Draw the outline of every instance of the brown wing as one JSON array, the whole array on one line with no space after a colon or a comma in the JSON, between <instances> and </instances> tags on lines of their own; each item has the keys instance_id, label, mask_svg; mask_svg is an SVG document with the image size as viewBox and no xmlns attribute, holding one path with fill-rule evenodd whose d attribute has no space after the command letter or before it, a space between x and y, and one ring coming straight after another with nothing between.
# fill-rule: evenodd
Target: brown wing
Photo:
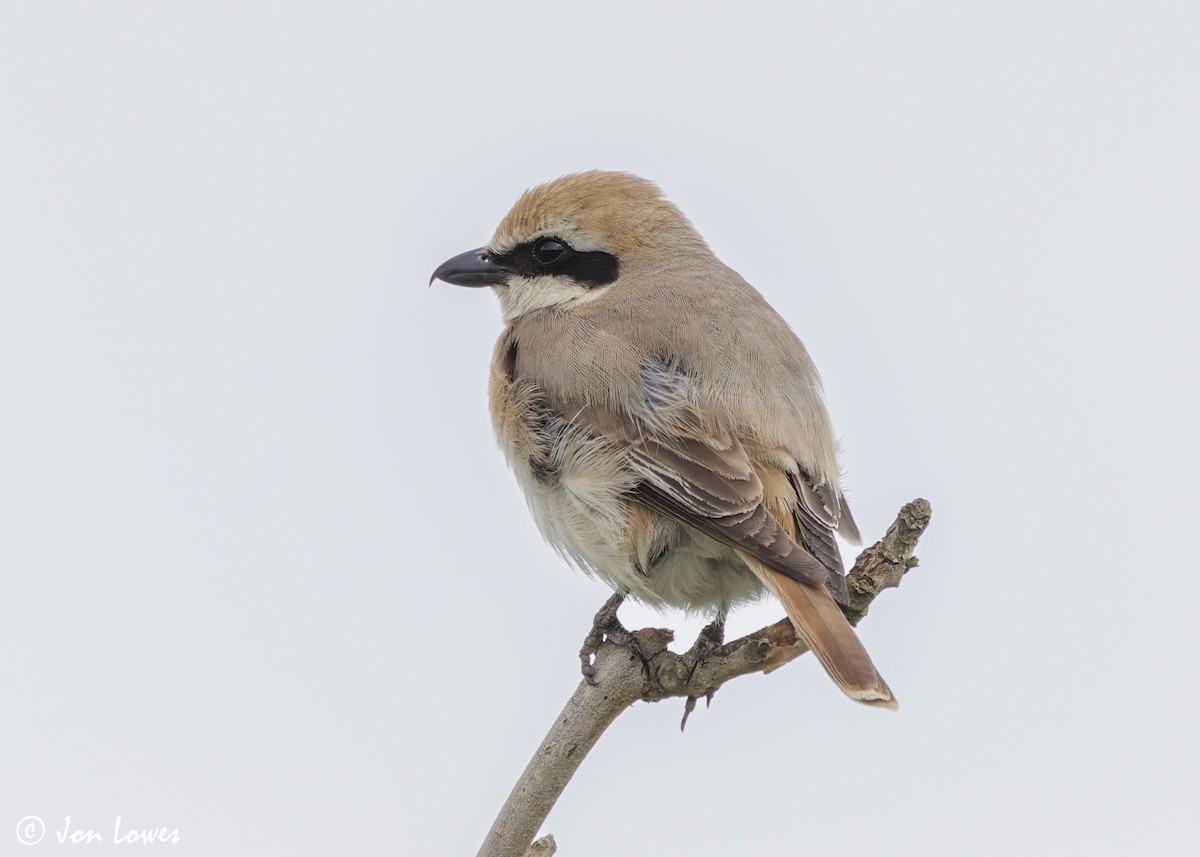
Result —
<instances>
[{"instance_id":1,"label":"brown wing","mask_svg":"<svg viewBox=\"0 0 1200 857\"><path fill-rule=\"evenodd\" d=\"M805 640L832 679L853 699L872 706L896 708L895 698L834 599L846 591L833 530L838 518L827 507L811 508L821 497L803 472L787 475L766 468L756 471L743 446L729 433L715 428L702 429L698 421L675 417L676 431L648 433L643 426L641 436L631 442L630 462L640 477L635 496L643 503L739 551L752 572L780 599L798 635ZM810 544L816 548L816 555L805 547Z\"/></svg>"},{"instance_id":2,"label":"brown wing","mask_svg":"<svg viewBox=\"0 0 1200 857\"><path fill-rule=\"evenodd\" d=\"M764 564L800 582L812 585L826 584L828 568L793 539L766 507L763 486L740 442L726 433L709 432L704 437L644 433L633 443L630 454L631 465L640 479L634 495L638 501L727 545L754 556Z\"/></svg>"},{"instance_id":3,"label":"brown wing","mask_svg":"<svg viewBox=\"0 0 1200 857\"><path fill-rule=\"evenodd\" d=\"M843 562L834 532L848 525L852 535L857 538L857 529L850 518L843 499L827 483L816 487L814 479L801 469L788 476L789 482L797 497L794 516L797 539L828 571L828 584L836 599L843 604L848 600Z\"/></svg>"}]
</instances>

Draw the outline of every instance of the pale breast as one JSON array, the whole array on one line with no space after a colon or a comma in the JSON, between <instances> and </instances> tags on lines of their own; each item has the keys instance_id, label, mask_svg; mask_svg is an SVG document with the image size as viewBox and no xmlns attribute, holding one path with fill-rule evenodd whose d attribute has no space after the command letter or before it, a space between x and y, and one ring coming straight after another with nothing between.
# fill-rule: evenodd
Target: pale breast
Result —
<instances>
[{"instance_id":1,"label":"pale breast","mask_svg":"<svg viewBox=\"0 0 1200 857\"><path fill-rule=\"evenodd\" d=\"M519 366L518 342L511 328L496 346L490 382L490 410L499 443L520 484L539 530L552 547L576 567L653 606L668 606L711 614L760 595L762 586L734 551L631 499L641 479L630 465L630 445L619 431L597 432L599 422L592 412L587 429L582 424L582 410L568 414L549 402L558 400L535 383Z\"/></svg>"}]
</instances>

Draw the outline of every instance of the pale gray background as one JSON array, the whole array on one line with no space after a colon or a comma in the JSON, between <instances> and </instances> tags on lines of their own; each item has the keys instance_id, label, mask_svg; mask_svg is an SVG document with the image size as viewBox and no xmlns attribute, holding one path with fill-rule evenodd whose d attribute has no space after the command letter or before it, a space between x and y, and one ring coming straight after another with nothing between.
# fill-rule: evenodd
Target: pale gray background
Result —
<instances>
[{"instance_id":1,"label":"pale gray background","mask_svg":"<svg viewBox=\"0 0 1200 857\"><path fill-rule=\"evenodd\" d=\"M22 815L111 833L111 825L180 827L180 855L472 854L519 771L578 677L574 651L607 590L568 569L540 541L492 439L485 404L486 365L501 324L491 294L425 283L442 259L481 243L523 188L578 168L625 168L659 181L725 260L761 289L803 337L822 369L844 447L851 499L867 539L877 538L902 502L925 495L935 510L916 573L880 601L861 632L903 706L891 715L848 703L810 661L731 685L679 735L677 701L633 709L609 732L547 823L567 855L652 854L986 855L1157 852L1194 842L1200 665L1195 552L1200 200L1199 17L1190 3L657 4L653 3L4 3L0 8L0 538L0 853L60 853L56 841L20 851L12 832ZM777 606L737 614L732 634L780 617ZM699 624L629 608L624 618L695 631Z\"/></svg>"}]
</instances>

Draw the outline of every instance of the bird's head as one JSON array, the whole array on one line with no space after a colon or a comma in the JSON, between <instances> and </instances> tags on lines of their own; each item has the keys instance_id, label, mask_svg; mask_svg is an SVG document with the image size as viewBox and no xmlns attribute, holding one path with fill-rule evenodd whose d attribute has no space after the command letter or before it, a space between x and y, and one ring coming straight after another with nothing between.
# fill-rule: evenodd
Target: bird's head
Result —
<instances>
[{"instance_id":1,"label":"bird's head","mask_svg":"<svg viewBox=\"0 0 1200 857\"><path fill-rule=\"evenodd\" d=\"M625 270L660 262L683 250L708 252L705 244L678 208L666 200L655 184L627 173L592 171L562 177L526 191L502 220L491 240L483 247L458 255L439 266L432 277L457 286L495 286L506 321L546 307L565 307L595 299L617 283Z\"/></svg>"}]
</instances>

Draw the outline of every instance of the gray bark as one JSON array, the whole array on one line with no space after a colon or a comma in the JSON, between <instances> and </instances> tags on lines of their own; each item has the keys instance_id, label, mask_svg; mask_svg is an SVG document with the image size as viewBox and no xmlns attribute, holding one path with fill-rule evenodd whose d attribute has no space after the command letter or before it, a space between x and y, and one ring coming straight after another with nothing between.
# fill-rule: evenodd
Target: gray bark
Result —
<instances>
[{"instance_id":1,"label":"gray bark","mask_svg":"<svg viewBox=\"0 0 1200 857\"><path fill-rule=\"evenodd\" d=\"M648 666L628 648L604 642L595 656L595 685L582 681L565 705L510 794L479 851L477 857L545 857L557 849L552 836L531 842L580 764L609 725L634 702L686 697L685 719L699 697L709 698L726 682L744 674L774 671L808 650L786 619L720 646L704 660L689 679L688 668L681 656L666 648L674 636L668 629L645 628L634 632ZM905 573L918 564L913 552L931 517L929 502L919 499L905 505L883 538L860 554L848 575L850 602L844 610L851 623L856 625L866 614L871 603L882 590L897 586Z\"/></svg>"}]
</instances>

